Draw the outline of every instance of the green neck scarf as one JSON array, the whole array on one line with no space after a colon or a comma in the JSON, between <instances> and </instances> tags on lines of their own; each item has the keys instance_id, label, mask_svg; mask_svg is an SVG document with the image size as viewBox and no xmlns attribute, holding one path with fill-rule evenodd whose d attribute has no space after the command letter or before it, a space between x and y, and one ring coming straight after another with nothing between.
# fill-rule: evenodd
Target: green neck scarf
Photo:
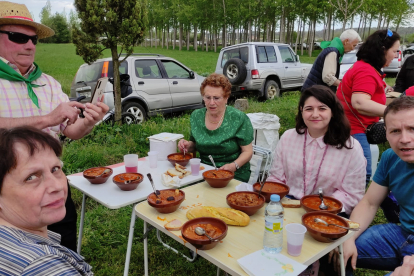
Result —
<instances>
[{"instance_id":1,"label":"green neck scarf","mask_svg":"<svg viewBox=\"0 0 414 276\"><path fill-rule=\"evenodd\" d=\"M331 41L325 41L321 42L321 48L324 49L329 47L333 47L337 49L339 51L340 55L339 63L342 59L344 54L344 47L342 41L337 37L333 37L335 38Z\"/></svg>"},{"instance_id":2,"label":"green neck scarf","mask_svg":"<svg viewBox=\"0 0 414 276\"><path fill-rule=\"evenodd\" d=\"M35 105L39 108L38 99L36 94L34 93L33 88L44 86L45 85L42 85L32 84L32 82L39 78L42 74L41 70L40 70L38 65L35 63L33 64L37 67L36 68L33 72L32 71L27 79L26 79L7 64L1 60L0 61L0 78L5 79L11 81L17 81L24 82L27 84L28 94L29 96L32 100Z\"/></svg>"}]
</instances>

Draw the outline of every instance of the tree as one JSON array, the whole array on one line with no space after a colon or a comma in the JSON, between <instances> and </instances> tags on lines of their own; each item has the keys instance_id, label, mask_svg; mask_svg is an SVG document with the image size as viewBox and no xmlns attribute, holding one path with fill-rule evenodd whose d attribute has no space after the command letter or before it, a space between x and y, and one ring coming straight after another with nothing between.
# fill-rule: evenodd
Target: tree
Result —
<instances>
[{"instance_id":1,"label":"tree","mask_svg":"<svg viewBox=\"0 0 414 276\"><path fill-rule=\"evenodd\" d=\"M346 23L348 19L352 17L359 9L362 5L364 1L365 0L336 0L336 4L335 4L330 0L329 1L329 3L333 6L341 13L342 13L343 22L342 33L345 29Z\"/></svg>"},{"instance_id":2,"label":"tree","mask_svg":"<svg viewBox=\"0 0 414 276\"><path fill-rule=\"evenodd\" d=\"M147 6L146 0L75 0L74 5L77 11L80 22L80 29L73 25L73 41L76 47L76 54L81 56L86 63L90 64L102 56L102 52L106 49L110 49L113 62L115 101L115 120L120 122L122 110L121 101L120 79L119 66L129 55L133 53L133 46L142 42L144 38L146 27L148 23L146 6ZM123 51L127 54L120 61L120 56ZM118 46L121 48L118 53Z\"/></svg>"}]
</instances>

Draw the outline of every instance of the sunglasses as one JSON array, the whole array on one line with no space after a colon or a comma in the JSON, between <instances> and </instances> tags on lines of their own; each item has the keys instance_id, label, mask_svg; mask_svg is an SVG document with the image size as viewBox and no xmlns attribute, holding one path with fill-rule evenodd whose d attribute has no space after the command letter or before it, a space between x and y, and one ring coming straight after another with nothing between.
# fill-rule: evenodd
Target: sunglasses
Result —
<instances>
[{"instance_id":1,"label":"sunglasses","mask_svg":"<svg viewBox=\"0 0 414 276\"><path fill-rule=\"evenodd\" d=\"M391 30L387 29L387 33L384 39L382 40L385 41L388 37L392 37L393 36L393 32Z\"/></svg>"},{"instance_id":2,"label":"sunglasses","mask_svg":"<svg viewBox=\"0 0 414 276\"><path fill-rule=\"evenodd\" d=\"M31 36L21 33L16 32L2 31L0 29L0 33L3 33L8 35L8 39L13 42L19 44L26 44L29 40L30 39L34 45L36 45L38 41L38 37L37 35Z\"/></svg>"}]
</instances>

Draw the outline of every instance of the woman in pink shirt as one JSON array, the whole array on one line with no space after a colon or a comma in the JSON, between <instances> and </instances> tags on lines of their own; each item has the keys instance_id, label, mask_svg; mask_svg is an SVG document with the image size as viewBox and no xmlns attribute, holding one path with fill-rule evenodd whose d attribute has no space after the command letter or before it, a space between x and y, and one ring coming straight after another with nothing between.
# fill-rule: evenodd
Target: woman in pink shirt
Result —
<instances>
[{"instance_id":1,"label":"woman in pink shirt","mask_svg":"<svg viewBox=\"0 0 414 276\"><path fill-rule=\"evenodd\" d=\"M296 128L288 130L281 137L274 154L273 164L267 181L272 181L287 184L290 188L290 196L297 199L310 194L317 194L318 188L322 188L325 195L334 197L343 203L343 215L348 216L356 205L362 198L365 192L365 169L366 163L361 145L350 134L350 124L344 114L344 109L332 91L325 86L315 85L305 90L301 95L296 118Z\"/></svg>"}]
</instances>

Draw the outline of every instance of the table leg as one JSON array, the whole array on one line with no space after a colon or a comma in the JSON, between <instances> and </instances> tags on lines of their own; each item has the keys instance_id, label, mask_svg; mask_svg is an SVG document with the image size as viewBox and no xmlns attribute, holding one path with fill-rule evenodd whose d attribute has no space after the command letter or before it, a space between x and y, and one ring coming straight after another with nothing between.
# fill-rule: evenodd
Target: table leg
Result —
<instances>
[{"instance_id":1,"label":"table leg","mask_svg":"<svg viewBox=\"0 0 414 276\"><path fill-rule=\"evenodd\" d=\"M144 264L145 276L148 276L148 250L147 245L148 241L148 237L145 237L144 240ZM147 228L147 223L144 219L144 234L146 234Z\"/></svg>"},{"instance_id":2,"label":"table leg","mask_svg":"<svg viewBox=\"0 0 414 276\"><path fill-rule=\"evenodd\" d=\"M221 268L217 267L217 276L221 275L220 274L220 269Z\"/></svg>"},{"instance_id":3,"label":"table leg","mask_svg":"<svg viewBox=\"0 0 414 276\"><path fill-rule=\"evenodd\" d=\"M81 246L83 234L84 218L85 210L86 196L87 195L83 194L82 202L81 213L80 224L79 229L78 240L77 249L77 253L80 254L81 250Z\"/></svg>"},{"instance_id":4,"label":"table leg","mask_svg":"<svg viewBox=\"0 0 414 276\"><path fill-rule=\"evenodd\" d=\"M340 244L339 247L340 264L341 271L341 275L344 276L345 276L345 267L344 260L343 255L344 257L343 250L343 244Z\"/></svg>"},{"instance_id":5,"label":"table leg","mask_svg":"<svg viewBox=\"0 0 414 276\"><path fill-rule=\"evenodd\" d=\"M130 226L128 240L127 250L125 263L124 272L124 276L128 276L129 266L130 262L130 258L132 249L132 243L133 239L135 222L136 218L135 212L135 208L133 208L132 211Z\"/></svg>"},{"instance_id":6,"label":"table leg","mask_svg":"<svg viewBox=\"0 0 414 276\"><path fill-rule=\"evenodd\" d=\"M180 252L176 249L163 242L160 235L160 231L157 229L157 238L163 245L165 247L175 252L175 253L180 254L190 262L192 262L196 259L197 255L198 254L193 254L195 255L191 258L187 257L187 256Z\"/></svg>"}]
</instances>

